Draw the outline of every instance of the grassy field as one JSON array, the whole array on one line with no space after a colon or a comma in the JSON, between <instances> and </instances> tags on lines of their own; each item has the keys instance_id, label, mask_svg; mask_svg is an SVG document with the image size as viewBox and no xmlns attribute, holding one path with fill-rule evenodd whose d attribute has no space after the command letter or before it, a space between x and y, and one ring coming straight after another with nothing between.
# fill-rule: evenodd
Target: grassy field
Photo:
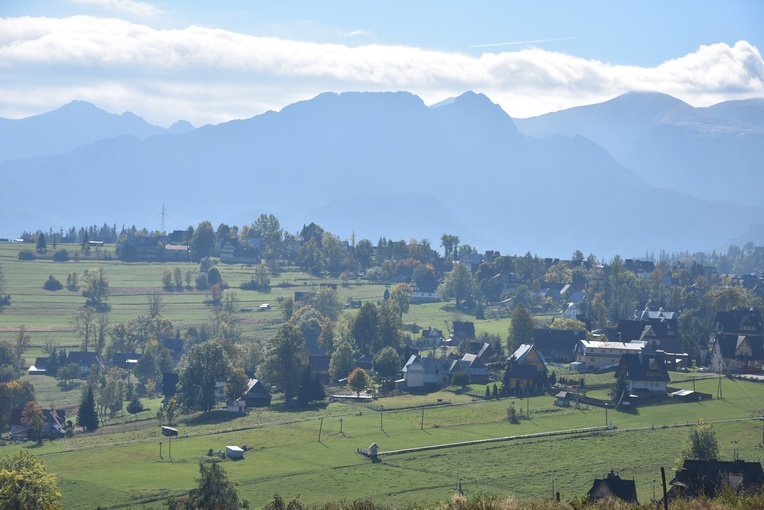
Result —
<instances>
[{"instance_id":1,"label":"grassy field","mask_svg":"<svg viewBox=\"0 0 764 510\"><path fill-rule=\"evenodd\" d=\"M764 383L723 379L723 398L696 403L648 406L629 413L610 410L608 418L616 428L604 431L605 415L601 408L562 409L554 406L552 397L543 396L526 399L478 400L445 391L430 395L383 398L377 401L387 409L432 404L438 399L449 401L450 405L377 412L353 404L331 403L298 412L277 407L231 418L223 411L182 418L177 424L181 438L172 441L172 461L152 409L124 423L118 420L94 433L30 447L58 477L65 508L120 507L150 503L190 489L207 450L246 444L250 448L244 461L223 461L225 469L243 497L259 508L277 492L288 498L299 493L306 502L368 497L397 504L424 503L449 498L459 477L470 494L482 493L522 499L550 496L552 480L565 499L585 493L593 480L611 469L636 480L641 501L652 498L652 480L659 478L661 465L671 473L689 427L700 421L714 422L723 459L732 459L734 449L745 460L759 460L764 452L760 446L764 429L758 417L764 414ZM516 439L382 456L376 464L355 452L377 442L382 452L433 445L440 445L512 436ZM517 410L530 410L530 417L513 426L505 421L507 407L513 402ZM694 381L698 390L716 395L719 381L714 377ZM546 437L524 436L599 427L594 432L574 432ZM8 454L19 446L0 447L0 456ZM672 382L675 386L692 387L691 380Z\"/></svg>"},{"instance_id":2,"label":"grassy field","mask_svg":"<svg viewBox=\"0 0 764 510\"><path fill-rule=\"evenodd\" d=\"M355 404L329 403L298 411L278 405L243 416L232 416L221 410L177 420L180 437L172 443L172 460L155 416L159 400L145 400L146 412L116 417L96 432L41 445L10 445L0 448L0 457L25 446L43 458L49 470L57 474L65 508L162 506L161 500L194 487L199 461L208 461L207 450L247 444L250 449L244 461L222 461L227 473L253 507L262 507L276 492L288 498L298 493L307 502L368 497L395 505L426 504L451 497L460 478L468 495L482 493L522 499L552 496L552 483L565 499L586 493L593 479L612 469L636 480L641 502L649 500L661 465L671 471L689 427L700 421L714 422L723 458L732 459L734 447L745 460L757 460L762 456L764 383L723 379L723 398L698 403L651 406L628 412L608 411L616 430L604 430L606 412L599 408L562 409L554 406L552 397L492 400L475 399L463 393L445 391L423 396L409 395L378 399L383 414ZM166 267L196 270L195 264L151 264L85 259L58 264L50 260L18 261L20 245L0 244L0 261L13 305L0 311L0 340L11 340L22 323L29 329L33 346L24 353L29 363L47 339L69 348L78 346L69 319L85 301L77 292L43 290L42 285L51 273L64 283L69 272L103 266L111 285L111 324L144 314L148 295L159 291L165 304L164 315L180 329L211 317L204 293L190 290L167 292L161 288L161 275ZM289 283L268 293L238 290L238 285L250 278L247 267L217 265L244 308L256 308L265 301L273 306L268 312L242 313L243 338L265 341L273 335L281 320L278 297L292 296L295 290L314 290L323 281L297 271L286 271L272 278L272 284ZM403 319L410 331L429 326L443 328L452 320L474 320L441 303L413 305ZM43 407L64 407L72 413L80 399L79 388L62 389L51 378L33 377L38 400ZM338 286L341 299L381 300L385 285L353 281L346 287ZM355 452L375 442L383 452L436 445L453 445L410 453L384 454L376 464ZM476 331L506 336L509 319L475 321ZM719 379L699 375L694 382L697 390L717 396ZM504 419L511 404L531 417L514 426ZM585 375L586 386L608 384L613 374ZM693 388L692 374L674 374L673 386ZM458 446L452 444L508 436L513 439ZM579 377L561 368L554 368L558 376ZM591 389L589 395L603 398L607 390ZM433 407L439 398L450 404Z\"/></svg>"},{"instance_id":3,"label":"grassy field","mask_svg":"<svg viewBox=\"0 0 764 510\"><path fill-rule=\"evenodd\" d=\"M180 329L209 320L211 313L204 292L195 290L169 291L162 288L161 278L165 269L179 267L183 273L197 270L198 266L192 263L124 263L117 260L95 259L95 253L62 263L46 259L21 261L17 258L20 250L34 245L15 244L0 244L0 260L5 280L5 294L12 295L12 307L0 307L0 340L11 340L22 324L26 327L32 337L32 348L25 352L28 363L40 354L39 348L48 340L68 349L79 346L71 325L71 318L85 301L80 293L67 290L52 292L43 289L44 283L51 274L65 285L68 273L77 272L79 276L87 269L103 267L109 280L111 293L109 300L111 325L144 314L148 296L159 292L165 305L163 315ZM243 338L263 342L274 336L282 317L278 299L293 296L295 291L314 291L323 283L337 283L341 302L349 299L378 302L388 285L360 280L351 280L344 287L339 280L319 279L294 269L286 270L271 277L271 292L244 291L237 287L251 278L251 268L238 265L217 264L223 279L236 294L242 309L251 308L255 311L240 313ZM433 327L443 329L454 320L475 320L454 310L452 306L441 303L413 304L404 319L407 331L416 336L422 328ZM476 332L495 334L506 337L510 319L475 321ZM273 307L264 313L257 310L261 303L269 303ZM72 253L80 248L75 245L58 245ZM103 253L114 253L114 246L106 246Z\"/></svg>"}]
</instances>

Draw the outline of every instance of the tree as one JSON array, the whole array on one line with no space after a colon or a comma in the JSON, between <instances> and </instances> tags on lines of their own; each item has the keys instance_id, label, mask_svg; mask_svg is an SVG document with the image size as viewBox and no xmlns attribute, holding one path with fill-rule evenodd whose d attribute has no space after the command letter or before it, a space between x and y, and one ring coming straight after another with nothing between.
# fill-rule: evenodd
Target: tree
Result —
<instances>
[{"instance_id":1,"label":"tree","mask_svg":"<svg viewBox=\"0 0 764 510\"><path fill-rule=\"evenodd\" d=\"M82 348L86 353L89 348L91 340L93 340L95 336L97 327L96 322L96 313L94 309L88 305L77 310L71 321L71 323L74 328L75 334L81 341Z\"/></svg>"},{"instance_id":2,"label":"tree","mask_svg":"<svg viewBox=\"0 0 764 510\"><path fill-rule=\"evenodd\" d=\"M34 437L38 442L38 444L42 444L42 428L44 424L44 418L42 410L38 406L36 402L31 401L26 403L21 415L21 423L33 429L34 433Z\"/></svg>"},{"instance_id":3,"label":"tree","mask_svg":"<svg viewBox=\"0 0 764 510\"><path fill-rule=\"evenodd\" d=\"M281 229L279 220L273 215L262 214L251 224L249 236L254 237L260 237L265 258L270 259L277 258L281 250L283 238L283 230Z\"/></svg>"},{"instance_id":4,"label":"tree","mask_svg":"<svg viewBox=\"0 0 764 510\"><path fill-rule=\"evenodd\" d=\"M444 249L446 259L451 255L452 257L456 256L457 251L460 237L456 236L443 233L441 237L441 245Z\"/></svg>"},{"instance_id":5,"label":"tree","mask_svg":"<svg viewBox=\"0 0 764 510\"><path fill-rule=\"evenodd\" d=\"M169 268L169 267L164 269L161 280L163 285L165 289L170 289L172 286L172 282L173 274L172 269Z\"/></svg>"},{"instance_id":6,"label":"tree","mask_svg":"<svg viewBox=\"0 0 764 510\"><path fill-rule=\"evenodd\" d=\"M178 366L178 389L176 398L182 407L193 410L209 411L214 407L216 400L216 385L218 381L223 382L227 379L232 369L229 359L221 345L213 341L206 342L192 346L190 350L184 355Z\"/></svg>"},{"instance_id":7,"label":"tree","mask_svg":"<svg viewBox=\"0 0 764 510\"><path fill-rule=\"evenodd\" d=\"M535 325L535 321L529 311L521 304L516 307L512 314L511 321L509 328L509 335L507 341L508 352L512 353L522 344L529 344L532 342Z\"/></svg>"},{"instance_id":8,"label":"tree","mask_svg":"<svg viewBox=\"0 0 764 510\"><path fill-rule=\"evenodd\" d=\"M231 374L226 381L225 390L227 398L233 401L243 397L248 388L249 378L243 369L237 368L231 372Z\"/></svg>"},{"instance_id":9,"label":"tree","mask_svg":"<svg viewBox=\"0 0 764 510\"><path fill-rule=\"evenodd\" d=\"M453 269L449 272L441 285L436 289L436 293L441 301L448 301L454 298L458 308L462 300L471 296L474 292L475 284L470 270L468 266L464 264L454 264Z\"/></svg>"},{"instance_id":10,"label":"tree","mask_svg":"<svg viewBox=\"0 0 764 510\"><path fill-rule=\"evenodd\" d=\"M371 302L365 302L355 315L351 330L352 337L358 349L365 353L372 352L373 345L376 345L379 332L379 318L376 305Z\"/></svg>"},{"instance_id":11,"label":"tree","mask_svg":"<svg viewBox=\"0 0 764 510\"><path fill-rule=\"evenodd\" d=\"M681 463L683 460L692 459L705 460L718 459L719 455L719 448L715 432L712 424L700 423L689 434L681 451L681 458L677 460Z\"/></svg>"},{"instance_id":12,"label":"tree","mask_svg":"<svg viewBox=\"0 0 764 510\"><path fill-rule=\"evenodd\" d=\"M323 316L333 321L337 320L342 311L343 307L342 303L339 298L337 291L329 287L322 287L316 292L311 300L311 305Z\"/></svg>"},{"instance_id":13,"label":"tree","mask_svg":"<svg viewBox=\"0 0 764 510\"><path fill-rule=\"evenodd\" d=\"M304 405L311 402L323 400L326 396L320 376L317 372L314 372L309 364L305 364L301 375L297 399L299 403Z\"/></svg>"},{"instance_id":14,"label":"tree","mask_svg":"<svg viewBox=\"0 0 764 510\"><path fill-rule=\"evenodd\" d=\"M451 384L457 386L464 388L470 384L471 380L470 374L463 370L458 370L452 374L451 379Z\"/></svg>"},{"instance_id":15,"label":"tree","mask_svg":"<svg viewBox=\"0 0 764 510\"><path fill-rule=\"evenodd\" d=\"M390 294L390 299L398 305L401 317L409 311L412 298L413 298L413 290L409 284L405 283L400 283L395 286Z\"/></svg>"},{"instance_id":16,"label":"tree","mask_svg":"<svg viewBox=\"0 0 764 510\"><path fill-rule=\"evenodd\" d=\"M47 251L47 242L46 237L44 233L40 233L38 236L36 244L36 249L38 253L43 253Z\"/></svg>"},{"instance_id":17,"label":"tree","mask_svg":"<svg viewBox=\"0 0 764 510\"><path fill-rule=\"evenodd\" d=\"M371 242L367 239L361 239L357 244L355 248L355 254L356 260L359 264L363 271L367 270L371 265L373 253L373 247Z\"/></svg>"},{"instance_id":18,"label":"tree","mask_svg":"<svg viewBox=\"0 0 764 510\"><path fill-rule=\"evenodd\" d=\"M379 326L377 327L378 335L371 345L371 352L375 352L385 347L398 347L401 342L402 319L397 304L391 300L383 303L378 309Z\"/></svg>"},{"instance_id":19,"label":"tree","mask_svg":"<svg viewBox=\"0 0 764 510\"><path fill-rule=\"evenodd\" d=\"M374 371L384 379L389 379L395 376L401 369L401 361L396 350L392 347L384 347L376 353L373 359L373 365Z\"/></svg>"},{"instance_id":20,"label":"tree","mask_svg":"<svg viewBox=\"0 0 764 510\"><path fill-rule=\"evenodd\" d=\"M191 242L191 253L194 261L199 261L205 257L212 256L215 243L215 232L210 222L208 221L202 221L194 232Z\"/></svg>"},{"instance_id":21,"label":"tree","mask_svg":"<svg viewBox=\"0 0 764 510\"><path fill-rule=\"evenodd\" d=\"M23 408L27 402L36 401L34 386L27 380L15 380L7 384L11 392L11 404L12 408Z\"/></svg>"},{"instance_id":22,"label":"tree","mask_svg":"<svg viewBox=\"0 0 764 510\"><path fill-rule=\"evenodd\" d=\"M73 362L63 366L58 369L57 380L62 381L65 386L69 386L72 381L82 376L79 364Z\"/></svg>"},{"instance_id":23,"label":"tree","mask_svg":"<svg viewBox=\"0 0 764 510\"><path fill-rule=\"evenodd\" d=\"M368 384L368 377L366 373L363 369L359 367L354 369L348 376L348 385L352 390L356 392L357 396L360 396L360 392L366 388Z\"/></svg>"},{"instance_id":24,"label":"tree","mask_svg":"<svg viewBox=\"0 0 764 510\"><path fill-rule=\"evenodd\" d=\"M57 488L55 475L47 474L42 461L25 449L21 449L11 455L0 460L0 505L4 509L37 509L54 510L62 508L58 500L62 497Z\"/></svg>"},{"instance_id":25,"label":"tree","mask_svg":"<svg viewBox=\"0 0 764 510\"><path fill-rule=\"evenodd\" d=\"M280 327L275 337L269 342L262 366L263 378L271 384L277 385L284 394L285 402L290 403L296 397L299 384L299 376L303 364L303 360L305 343L303 335L299 328L294 323L286 323Z\"/></svg>"},{"instance_id":26,"label":"tree","mask_svg":"<svg viewBox=\"0 0 764 510\"><path fill-rule=\"evenodd\" d=\"M198 487L190 491L188 501L188 508L196 509L223 510L232 510L242 508L249 508L246 504L240 500L237 493L233 482L229 481L224 469L217 463L209 463L199 462L200 476L197 480Z\"/></svg>"},{"instance_id":27,"label":"tree","mask_svg":"<svg viewBox=\"0 0 764 510\"><path fill-rule=\"evenodd\" d=\"M83 392L83 395L79 407L77 417L77 425L85 428L88 432L96 430L99 426L99 421L96 407L95 392L92 384L87 384Z\"/></svg>"},{"instance_id":28,"label":"tree","mask_svg":"<svg viewBox=\"0 0 764 510\"><path fill-rule=\"evenodd\" d=\"M336 381L345 377L350 373L354 366L353 349L349 343L343 341L337 345L331 357L329 367L329 373L332 380Z\"/></svg>"},{"instance_id":29,"label":"tree","mask_svg":"<svg viewBox=\"0 0 764 510\"><path fill-rule=\"evenodd\" d=\"M15 337L15 344L16 356L19 361L23 361L23 354L24 350L28 347L31 342L31 338L26 329L25 325L21 325Z\"/></svg>"},{"instance_id":30,"label":"tree","mask_svg":"<svg viewBox=\"0 0 764 510\"><path fill-rule=\"evenodd\" d=\"M85 288L82 292L83 297L85 297L87 305L98 307L104 305L108 299L110 294L109 280L103 268L97 268L85 270L83 277Z\"/></svg>"},{"instance_id":31,"label":"tree","mask_svg":"<svg viewBox=\"0 0 764 510\"><path fill-rule=\"evenodd\" d=\"M44 290L53 291L57 291L63 289L63 284L57 279L53 275L49 275L49 277L46 281L43 286Z\"/></svg>"}]
</instances>

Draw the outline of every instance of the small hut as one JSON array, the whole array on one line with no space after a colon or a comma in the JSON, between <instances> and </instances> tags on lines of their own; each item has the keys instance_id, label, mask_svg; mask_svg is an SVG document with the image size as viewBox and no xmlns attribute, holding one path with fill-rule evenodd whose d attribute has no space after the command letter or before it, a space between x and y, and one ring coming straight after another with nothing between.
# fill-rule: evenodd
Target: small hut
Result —
<instances>
[{"instance_id":1,"label":"small hut","mask_svg":"<svg viewBox=\"0 0 764 510\"><path fill-rule=\"evenodd\" d=\"M244 458L244 450L238 446L226 446L226 457L233 460L239 460Z\"/></svg>"}]
</instances>

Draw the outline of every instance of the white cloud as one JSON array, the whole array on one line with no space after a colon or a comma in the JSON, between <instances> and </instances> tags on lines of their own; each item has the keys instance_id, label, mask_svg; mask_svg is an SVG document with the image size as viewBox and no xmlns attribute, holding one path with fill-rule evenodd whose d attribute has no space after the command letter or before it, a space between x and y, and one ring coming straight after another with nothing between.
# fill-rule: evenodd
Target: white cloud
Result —
<instances>
[{"instance_id":1,"label":"white cloud","mask_svg":"<svg viewBox=\"0 0 764 510\"><path fill-rule=\"evenodd\" d=\"M69 0L74 3L92 5L111 11L129 14L138 16L142 18L152 18L164 13L163 11L148 3L129 0Z\"/></svg>"},{"instance_id":2,"label":"white cloud","mask_svg":"<svg viewBox=\"0 0 764 510\"><path fill-rule=\"evenodd\" d=\"M429 104L471 89L486 94L513 116L522 117L602 101L631 90L648 90L668 93L698 107L733 98L764 96L764 63L758 50L744 40L731 47L722 43L701 47L695 52L651 68L617 65L534 48L475 56L400 46L368 45L354 47L254 36L198 26L177 30L161 30L120 20L80 16L62 19L42 18L0 18L0 116L23 116L53 109L73 99L84 99L112 112L132 111L150 121L166 125L181 117L197 124L247 117L328 91L367 90L406 90L416 94Z\"/></svg>"}]
</instances>

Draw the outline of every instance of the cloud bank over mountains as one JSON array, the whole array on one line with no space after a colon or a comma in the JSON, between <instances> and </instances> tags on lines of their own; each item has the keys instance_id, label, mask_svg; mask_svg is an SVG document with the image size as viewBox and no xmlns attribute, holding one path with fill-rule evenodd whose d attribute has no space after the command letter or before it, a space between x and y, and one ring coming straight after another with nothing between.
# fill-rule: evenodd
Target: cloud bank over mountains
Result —
<instances>
[{"instance_id":1,"label":"cloud bank over mountains","mask_svg":"<svg viewBox=\"0 0 764 510\"><path fill-rule=\"evenodd\" d=\"M531 47L515 51L487 52L477 56L398 45L373 44L358 46L300 41L274 37L263 37L195 25L179 29L161 29L114 18L74 16L65 18L24 17L0 19L0 117L19 118L47 111L82 97L110 111L131 111L154 123L168 126L181 117L197 125L250 117L324 92L408 90L431 104L469 89L487 94L511 116L521 118L607 100L628 91L656 91L667 93L694 106L706 106L728 100L764 96L764 62L758 49L746 41L701 46L694 52L653 67L624 66ZM123 2L126 8L135 8L140 2Z\"/></svg>"}]
</instances>

